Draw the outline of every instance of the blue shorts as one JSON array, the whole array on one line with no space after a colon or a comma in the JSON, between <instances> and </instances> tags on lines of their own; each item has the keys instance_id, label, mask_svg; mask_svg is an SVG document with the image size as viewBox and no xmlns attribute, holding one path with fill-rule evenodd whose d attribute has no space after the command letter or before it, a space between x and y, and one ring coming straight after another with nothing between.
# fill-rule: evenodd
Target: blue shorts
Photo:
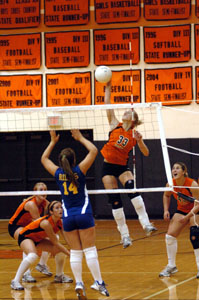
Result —
<instances>
[{"instance_id":1,"label":"blue shorts","mask_svg":"<svg viewBox=\"0 0 199 300\"><path fill-rule=\"evenodd\" d=\"M95 225L94 219L92 214L80 214L78 215L74 215L66 217L63 218L63 227L64 231L69 232L75 230L83 229L87 229L91 227L94 227Z\"/></svg>"}]
</instances>

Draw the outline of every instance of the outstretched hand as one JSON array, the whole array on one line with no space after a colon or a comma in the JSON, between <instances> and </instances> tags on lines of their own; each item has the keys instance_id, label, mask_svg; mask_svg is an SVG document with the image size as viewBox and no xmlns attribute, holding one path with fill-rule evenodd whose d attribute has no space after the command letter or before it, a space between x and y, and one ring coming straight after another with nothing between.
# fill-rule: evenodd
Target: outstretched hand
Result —
<instances>
[{"instance_id":1,"label":"outstretched hand","mask_svg":"<svg viewBox=\"0 0 199 300\"><path fill-rule=\"evenodd\" d=\"M53 129L51 132L50 130L51 142L53 142L55 145L58 141L60 136L59 133L57 136L56 133Z\"/></svg>"},{"instance_id":2,"label":"outstretched hand","mask_svg":"<svg viewBox=\"0 0 199 300\"><path fill-rule=\"evenodd\" d=\"M82 136L81 132L77 129L72 129L74 130L71 130L72 137L76 140L79 141L82 137Z\"/></svg>"},{"instance_id":3,"label":"outstretched hand","mask_svg":"<svg viewBox=\"0 0 199 300\"><path fill-rule=\"evenodd\" d=\"M142 138L142 136L138 131L134 130L134 138L138 141L140 141Z\"/></svg>"}]
</instances>

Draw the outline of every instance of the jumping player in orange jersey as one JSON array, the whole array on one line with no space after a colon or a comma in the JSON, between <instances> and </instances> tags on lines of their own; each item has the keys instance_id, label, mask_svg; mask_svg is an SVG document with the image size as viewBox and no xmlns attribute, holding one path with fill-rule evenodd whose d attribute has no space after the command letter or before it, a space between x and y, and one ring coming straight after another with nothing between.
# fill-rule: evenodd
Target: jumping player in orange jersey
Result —
<instances>
[{"instance_id":1,"label":"jumping player in orange jersey","mask_svg":"<svg viewBox=\"0 0 199 300\"><path fill-rule=\"evenodd\" d=\"M8 229L10 236L17 240L18 240L18 235L21 230L30 223L46 213L49 202L46 198L46 195L36 195L28 198L23 201L18 207L14 214L9 221ZM49 270L46 264L49 256L48 252L43 251L39 262L36 267L36 269L45 275L52 276L52 274ZM23 276L23 282L36 282L35 278L31 274L29 269ZM47 187L45 183L41 182L37 182L32 190L37 191L46 191ZM65 282L72 282L73 280L69 277L65 276ZM25 258L27 254L23 253L23 258Z\"/></svg>"},{"instance_id":2,"label":"jumping player in orange jersey","mask_svg":"<svg viewBox=\"0 0 199 300\"><path fill-rule=\"evenodd\" d=\"M21 230L18 235L18 243L21 248L27 255L25 259L21 263L18 269L15 277L11 283L11 288L17 290L23 290L24 288L20 282L25 271L35 262L38 257L37 251L40 250L49 252L54 255L57 262L56 269L58 276L63 275L63 271L64 261L65 255L70 255L70 253L59 241L56 234L58 231L62 231L62 222L61 220L63 211L61 203L58 201L52 201L48 207L48 215L42 217L32 222Z\"/></svg>"},{"instance_id":3,"label":"jumping player in orange jersey","mask_svg":"<svg viewBox=\"0 0 199 300\"><path fill-rule=\"evenodd\" d=\"M118 179L126 189L134 189L134 178L132 173L128 166L128 161L129 153L136 144L137 144L144 157L149 155L149 150L144 142L140 133L133 128L135 128L142 123L139 119L138 114L130 109L125 111L122 118L122 123L119 122L115 115L114 110L107 109L107 117L110 125L109 140L100 151L104 158L102 174L102 179L105 189L118 189ZM108 194L109 202L112 206L112 212L122 239L124 249L125 248L131 245L132 241L129 235L129 231L127 226L123 208L123 205L119 194L111 193L113 194ZM129 193L128 195L135 209L141 224L147 235L149 235L157 230L150 222L145 207L143 200L140 194L136 192L137 193ZM110 104L111 92L111 81L107 83L105 90L105 104Z\"/></svg>"},{"instance_id":4,"label":"jumping player in orange jersey","mask_svg":"<svg viewBox=\"0 0 199 300\"><path fill-rule=\"evenodd\" d=\"M178 271L176 265L177 243L177 238L181 232L188 223L190 224L190 238L194 251L198 271L197 278L199 278L199 218L199 214L197 214L199 210L199 203L195 202L193 203L180 198L176 192L180 192L185 195L193 197L198 200L199 198L199 188L197 183L195 180L188 177L187 168L185 164L181 162L177 162L172 166L173 185L179 187L174 187L174 192L170 191L164 192L163 196L164 216L164 220L169 222L167 233L165 237L166 246L168 259L168 265L160 272L159 277L170 277L170 275L175 273ZM173 195L177 202L177 210L173 216L170 221L170 215L169 208L171 199L171 195ZM167 187L169 186L167 182Z\"/></svg>"}]
</instances>

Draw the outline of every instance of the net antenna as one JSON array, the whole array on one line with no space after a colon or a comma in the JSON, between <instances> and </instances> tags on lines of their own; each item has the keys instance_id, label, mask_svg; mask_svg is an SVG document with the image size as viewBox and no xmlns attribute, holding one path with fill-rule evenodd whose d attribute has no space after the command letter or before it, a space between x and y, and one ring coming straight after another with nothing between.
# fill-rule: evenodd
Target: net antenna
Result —
<instances>
[{"instance_id":1,"label":"net antenna","mask_svg":"<svg viewBox=\"0 0 199 300\"><path fill-rule=\"evenodd\" d=\"M130 40L129 42L130 59L130 76L131 92L131 101L132 109L131 107L132 111L132 121L134 121L134 110L133 106L134 102L133 97L133 80L132 63L132 44ZM136 162L135 151L135 147L133 147L132 152L133 155L132 160L133 168L134 184L134 188L136 188ZM134 138L134 128L132 131L132 135Z\"/></svg>"}]
</instances>

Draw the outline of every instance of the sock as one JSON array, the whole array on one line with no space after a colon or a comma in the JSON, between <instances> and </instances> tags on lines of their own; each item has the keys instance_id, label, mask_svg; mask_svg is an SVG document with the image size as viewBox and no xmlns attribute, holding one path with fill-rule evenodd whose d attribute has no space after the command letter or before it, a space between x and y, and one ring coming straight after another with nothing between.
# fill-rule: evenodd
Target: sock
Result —
<instances>
[{"instance_id":1,"label":"sock","mask_svg":"<svg viewBox=\"0 0 199 300\"><path fill-rule=\"evenodd\" d=\"M82 279L82 264L83 254L83 250L72 250L71 248L70 255L70 263L72 271L76 281L76 283L79 282L83 282Z\"/></svg>"},{"instance_id":2,"label":"sock","mask_svg":"<svg viewBox=\"0 0 199 300\"><path fill-rule=\"evenodd\" d=\"M56 275L59 276L63 274L64 267L65 263L65 259L66 255L64 253L60 252L59 253L55 255L56 269Z\"/></svg>"},{"instance_id":3,"label":"sock","mask_svg":"<svg viewBox=\"0 0 199 300\"><path fill-rule=\"evenodd\" d=\"M47 265L47 261L49 257L49 252L43 251L42 252L39 263L41 265Z\"/></svg>"},{"instance_id":4,"label":"sock","mask_svg":"<svg viewBox=\"0 0 199 300\"><path fill-rule=\"evenodd\" d=\"M31 270L29 269L26 270L28 271L25 271L23 275L31 275ZM24 260L27 256L24 251L23 253L23 258Z\"/></svg>"},{"instance_id":5,"label":"sock","mask_svg":"<svg viewBox=\"0 0 199 300\"><path fill-rule=\"evenodd\" d=\"M123 208L120 208L116 209L112 209L112 213L117 225L117 227L122 237L124 237L129 236L129 232L128 227L126 223L126 219L124 213Z\"/></svg>"},{"instance_id":6,"label":"sock","mask_svg":"<svg viewBox=\"0 0 199 300\"><path fill-rule=\"evenodd\" d=\"M24 273L25 273L31 264L33 264L38 257L37 254L33 253L29 253L22 261L17 271L16 275L14 279L15 281L20 282Z\"/></svg>"},{"instance_id":7,"label":"sock","mask_svg":"<svg viewBox=\"0 0 199 300\"><path fill-rule=\"evenodd\" d=\"M139 221L142 227L144 228L148 225L150 225L150 223L148 215L146 211L144 202L141 196L140 195L136 197L131 199L131 201L133 205L138 216Z\"/></svg>"},{"instance_id":8,"label":"sock","mask_svg":"<svg viewBox=\"0 0 199 300\"><path fill-rule=\"evenodd\" d=\"M90 270L93 277L95 281L99 281L97 282L102 283L102 279L100 269L98 258L97 250L95 246L93 247L87 248L83 250L84 254L85 254L86 260L89 270Z\"/></svg>"},{"instance_id":9,"label":"sock","mask_svg":"<svg viewBox=\"0 0 199 300\"><path fill-rule=\"evenodd\" d=\"M199 272L199 249L194 249L195 258L196 260L197 269Z\"/></svg>"},{"instance_id":10,"label":"sock","mask_svg":"<svg viewBox=\"0 0 199 300\"><path fill-rule=\"evenodd\" d=\"M177 266L176 265L176 261L177 245L177 239L174 237L170 235L166 234L165 239L167 252L168 260L168 266L173 267Z\"/></svg>"}]
</instances>

